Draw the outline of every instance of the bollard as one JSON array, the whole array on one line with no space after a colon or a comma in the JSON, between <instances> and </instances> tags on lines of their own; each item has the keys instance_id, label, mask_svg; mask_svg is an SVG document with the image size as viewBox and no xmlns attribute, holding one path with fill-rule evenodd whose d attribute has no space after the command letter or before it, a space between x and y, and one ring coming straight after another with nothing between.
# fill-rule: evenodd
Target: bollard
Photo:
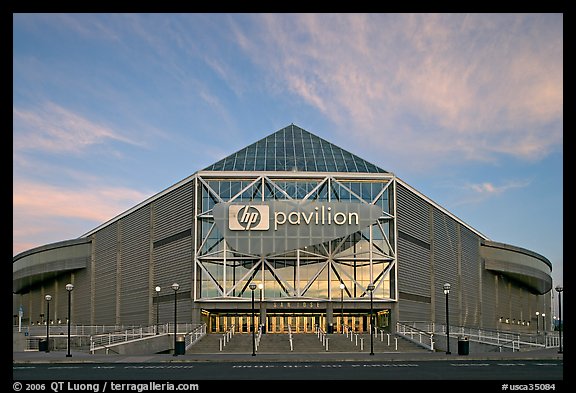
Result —
<instances>
[{"instance_id":1,"label":"bollard","mask_svg":"<svg viewBox=\"0 0 576 393\"><path fill-rule=\"evenodd\" d=\"M363 338L361 338L361 351L363 351Z\"/></svg>"}]
</instances>

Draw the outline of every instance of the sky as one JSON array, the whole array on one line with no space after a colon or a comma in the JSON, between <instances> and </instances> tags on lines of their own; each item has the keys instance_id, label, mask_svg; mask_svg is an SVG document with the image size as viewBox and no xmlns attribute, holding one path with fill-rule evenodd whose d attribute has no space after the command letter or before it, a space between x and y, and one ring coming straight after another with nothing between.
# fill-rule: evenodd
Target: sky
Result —
<instances>
[{"instance_id":1,"label":"sky","mask_svg":"<svg viewBox=\"0 0 576 393\"><path fill-rule=\"evenodd\" d=\"M293 123L392 173L493 241L514 245L544 255L553 265L553 285L563 285L563 13L421 14L346 14L177 13L127 14L15 13L13 17L13 255L37 246L77 238L141 202L232 153Z\"/></svg>"}]
</instances>

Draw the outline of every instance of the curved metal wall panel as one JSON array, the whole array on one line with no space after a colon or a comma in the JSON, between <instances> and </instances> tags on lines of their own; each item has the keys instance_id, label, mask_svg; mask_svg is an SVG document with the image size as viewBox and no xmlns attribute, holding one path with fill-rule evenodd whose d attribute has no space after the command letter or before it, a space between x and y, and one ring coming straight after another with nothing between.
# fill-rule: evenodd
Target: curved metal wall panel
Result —
<instances>
[{"instance_id":1,"label":"curved metal wall panel","mask_svg":"<svg viewBox=\"0 0 576 393\"><path fill-rule=\"evenodd\" d=\"M552 290L551 264L546 258L535 253L518 247L499 243L485 241L481 244L480 251L481 255L485 262L485 269L490 270L505 275L509 278L515 280L524 285L537 294L544 294Z\"/></svg>"},{"instance_id":2,"label":"curved metal wall panel","mask_svg":"<svg viewBox=\"0 0 576 393\"><path fill-rule=\"evenodd\" d=\"M35 285L51 279L55 279L59 275L69 271L85 268L89 262L91 246L89 239L80 239L78 240L69 240L51 244L36 248L20 254L15 257L13 261L13 292L16 293L24 292Z\"/></svg>"}]
</instances>

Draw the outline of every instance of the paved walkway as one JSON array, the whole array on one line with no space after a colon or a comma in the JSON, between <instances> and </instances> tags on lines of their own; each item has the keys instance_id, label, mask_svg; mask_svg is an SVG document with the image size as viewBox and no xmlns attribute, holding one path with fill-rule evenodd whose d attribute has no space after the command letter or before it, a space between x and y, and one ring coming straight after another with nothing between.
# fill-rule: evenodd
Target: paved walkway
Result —
<instances>
[{"instance_id":1,"label":"paved walkway","mask_svg":"<svg viewBox=\"0 0 576 393\"><path fill-rule=\"evenodd\" d=\"M473 353L466 355L459 355L453 352L449 356L444 352L390 352L370 354L366 352L334 353L327 352L309 353L261 353L257 352L255 357L250 353L245 354L237 353L211 353L178 355L162 354L129 355L109 354L92 354L85 352L71 352L71 357L66 357L67 351L52 351L48 353L36 351L13 352L13 363L69 363L74 362L109 363L172 362L195 362L228 361L243 362L247 361L254 362L291 362L324 361L409 361L446 360L460 361L479 360L563 360L563 354L558 353L558 348L549 348L529 351L517 352L495 352Z\"/></svg>"}]
</instances>

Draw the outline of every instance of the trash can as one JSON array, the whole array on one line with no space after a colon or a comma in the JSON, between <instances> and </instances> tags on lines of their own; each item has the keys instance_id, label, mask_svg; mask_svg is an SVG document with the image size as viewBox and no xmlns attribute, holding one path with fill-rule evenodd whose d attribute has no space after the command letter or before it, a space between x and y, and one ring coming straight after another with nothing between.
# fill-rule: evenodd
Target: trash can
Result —
<instances>
[{"instance_id":1,"label":"trash can","mask_svg":"<svg viewBox=\"0 0 576 393\"><path fill-rule=\"evenodd\" d=\"M458 354L461 355L468 355L469 353L469 342L468 337L463 337L458 339Z\"/></svg>"},{"instance_id":2,"label":"trash can","mask_svg":"<svg viewBox=\"0 0 576 393\"><path fill-rule=\"evenodd\" d=\"M177 336L175 345L176 345L175 351L175 355L184 355L185 353L185 340L184 336Z\"/></svg>"},{"instance_id":3,"label":"trash can","mask_svg":"<svg viewBox=\"0 0 576 393\"><path fill-rule=\"evenodd\" d=\"M40 339L38 345L38 351L42 352L46 352L48 349L48 341L45 339Z\"/></svg>"}]
</instances>

